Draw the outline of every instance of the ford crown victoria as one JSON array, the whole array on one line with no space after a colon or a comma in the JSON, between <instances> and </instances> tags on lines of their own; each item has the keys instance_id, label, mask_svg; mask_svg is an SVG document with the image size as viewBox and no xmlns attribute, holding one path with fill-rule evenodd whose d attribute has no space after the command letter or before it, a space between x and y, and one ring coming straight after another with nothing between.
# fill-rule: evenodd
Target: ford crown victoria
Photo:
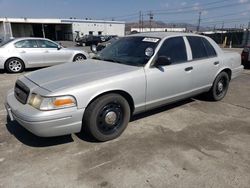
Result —
<instances>
[{"instance_id":1,"label":"ford crown victoria","mask_svg":"<svg viewBox=\"0 0 250 188\"><path fill-rule=\"evenodd\" d=\"M92 59L88 59L84 64L64 64L29 73L18 79L14 89L10 90L7 96L6 106L10 119L18 121L22 126L38 136L48 137L80 132L84 126L94 138L100 141L106 141L118 137L125 129L132 115L200 94L205 92L214 102L223 99L227 92L230 81L239 75L243 69L240 55L232 52L223 52L213 40L207 37L188 33L144 33L123 37L104 49Z\"/></svg>"}]
</instances>

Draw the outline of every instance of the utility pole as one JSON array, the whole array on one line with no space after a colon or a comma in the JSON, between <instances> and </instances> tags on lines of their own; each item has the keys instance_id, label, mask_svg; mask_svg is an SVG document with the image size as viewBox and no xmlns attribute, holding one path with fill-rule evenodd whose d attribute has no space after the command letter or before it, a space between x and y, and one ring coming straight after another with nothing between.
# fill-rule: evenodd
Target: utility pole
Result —
<instances>
[{"instance_id":1,"label":"utility pole","mask_svg":"<svg viewBox=\"0 0 250 188\"><path fill-rule=\"evenodd\" d=\"M141 16L141 11L139 11L139 23L138 24L139 32L141 32L141 27L142 23Z\"/></svg>"},{"instance_id":2,"label":"utility pole","mask_svg":"<svg viewBox=\"0 0 250 188\"><path fill-rule=\"evenodd\" d=\"M142 32L144 32L144 18L142 13L141 18L141 22L142 26L141 24L142 28Z\"/></svg>"},{"instance_id":3,"label":"utility pole","mask_svg":"<svg viewBox=\"0 0 250 188\"><path fill-rule=\"evenodd\" d=\"M149 15L149 19L150 31L151 33L152 27L153 14L151 10L150 13L147 15Z\"/></svg>"},{"instance_id":4,"label":"utility pole","mask_svg":"<svg viewBox=\"0 0 250 188\"><path fill-rule=\"evenodd\" d=\"M199 15L197 28L197 32L199 32L200 28L201 20L201 14L202 12L200 10Z\"/></svg>"},{"instance_id":5,"label":"utility pole","mask_svg":"<svg viewBox=\"0 0 250 188\"><path fill-rule=\"evenodd\" d=\"M224 24L224 20L222 23L221 32L221 44L223 44L223 39L224 41L223 36Z\"/></svg>"}]
</instances>

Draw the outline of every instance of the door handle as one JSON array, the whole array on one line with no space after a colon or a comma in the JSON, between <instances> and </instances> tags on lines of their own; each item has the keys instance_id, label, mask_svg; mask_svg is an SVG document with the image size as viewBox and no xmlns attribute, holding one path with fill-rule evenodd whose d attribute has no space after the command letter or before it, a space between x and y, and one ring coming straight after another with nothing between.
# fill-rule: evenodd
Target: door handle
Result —
<instances>
[{"instance_id":1,"label":"door handle","mask_svg":"<svg viewBox=\"0 0 250 188\"><path fill-rule=\"evenodd\" d=\"M43 52L45 53L49 53L48 49L47 51Z\"/></svg>"},{"instance_id":2,"label":"door handle","mask_svg":"<svg viewBox=\"0 0 250 188\"><path fill-rule=\"evenodd\" d=\"M26 53L26 51L21 51L21 53Z\"/></svg>"},{"instance_id":3,"label":"door handle","mask_svg":"<svg viewBox=\"0 0 250 188\"><path fill-rule=\"evenodd\" d=\"M188 72L194 69L192 68L194 67L188 67L184 69L186 70L184 71Z\"/></svg>"},{"instance_id":4,"label":"door handle","mask_svg":"<svg viewBox=\"0 0 250 188\"><path fill-rule=\"evenodd\" d=\"M219 63L219 61L217 61L213 63L215 64L213 65L218 65Z\"/></svg>"}]
</instances>

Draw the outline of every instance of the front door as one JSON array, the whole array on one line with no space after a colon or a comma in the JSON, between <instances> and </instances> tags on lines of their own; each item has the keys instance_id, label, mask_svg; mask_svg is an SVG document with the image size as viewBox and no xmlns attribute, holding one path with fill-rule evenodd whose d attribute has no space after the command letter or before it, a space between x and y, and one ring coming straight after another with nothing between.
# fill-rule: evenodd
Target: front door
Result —
<instances>
[{"instance_id":1,"label":"front door","mask_svg":"<svg viewBox=\"0 0 250 188\"><path fill-rule=\"evenodd\" d=\"M40 48L43 52L45 57L44 62L45 60L45 66L53 65L69 61L69 57L71 56L71 52L70 51L62 50L64 49L59 49L57 44L52 42L48 40L38 40L38 44Z\"/></svg>"},{"instance_id":2,"label":"front door","mask_svg":"<svg viewBox=\"0 0 250 188\"><path fill-rule=\"evenodd\" d=\"M186 46L183 37L171 37L173 38L166 39L162 45L156 57L164 56L168 58L172 64L164 66L152 67L145 69L147 82L146 101L146 108L148 109L156 107L170 102L184 98L189 95L189 88L192 69L190 69L187 55Z\"/></svg>"}]
</instances>

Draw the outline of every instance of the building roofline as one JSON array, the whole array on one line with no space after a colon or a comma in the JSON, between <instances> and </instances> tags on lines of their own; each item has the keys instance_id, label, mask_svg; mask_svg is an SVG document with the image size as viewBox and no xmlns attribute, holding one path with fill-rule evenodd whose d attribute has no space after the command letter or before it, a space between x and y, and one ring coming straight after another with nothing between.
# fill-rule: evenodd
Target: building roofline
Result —
<instances>
[{"instance_id":1,"label":"building roofline","mask_svg":"<svg viewBox=\"0 0 250 188\"><path fill-rule=\"evenodd\" d=\"M49 18L9 18L5 17L7 18L0 18L0 22L4 22L21 23L36 23L59 24L64 24L81 23L99 23L116 24L125 24L125 22L121 21L117 21L99 20L94 20L76 19L67 19Z\"/></svg>"}]
</instances>

